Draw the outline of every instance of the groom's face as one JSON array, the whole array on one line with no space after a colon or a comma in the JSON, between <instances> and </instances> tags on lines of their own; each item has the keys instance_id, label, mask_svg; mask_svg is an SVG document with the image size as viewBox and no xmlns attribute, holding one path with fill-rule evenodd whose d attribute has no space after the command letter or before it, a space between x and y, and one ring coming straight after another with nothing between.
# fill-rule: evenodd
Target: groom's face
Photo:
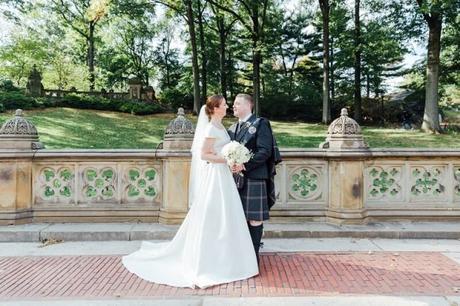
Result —
<instances>
[{"instance_id":1,"label":"groom's face","mask_svg":"<svg viewBox=\"0 0 460 306\"><path fill-rule=\"evenodd\" d=\"M248 102L244 99L240 98L236 98L234 102L233 107L234 115L239 118L241 119L245 117L251 112L251 108L249 102Z\"/></svg>"}]
</instances>

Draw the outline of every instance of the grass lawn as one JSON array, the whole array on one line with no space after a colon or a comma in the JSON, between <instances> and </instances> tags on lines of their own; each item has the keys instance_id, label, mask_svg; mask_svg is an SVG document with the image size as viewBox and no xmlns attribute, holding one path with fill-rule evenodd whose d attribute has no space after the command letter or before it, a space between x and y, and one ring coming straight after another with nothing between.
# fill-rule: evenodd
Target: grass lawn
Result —
<instances>
[{"instance_id":1,"label":"grass lawn","mask_svg":"<svg viewBox=\"0 0 460 306\"><path fill-rule=\"evenodd\" d=\"M42 141L48 149L79 148L103 148L112 149L121 148L144 149L155 148L162 140L165 127L175 116L174 114L163 114L144 116L137 116L123 113L62 108L50 108L50 109L26 111L25 116L31 120L37 127ZM365 139L371 148L388 147L404 147L409 148L414 147L437 148L460 148L459 134L455 132L439 135L424 134L418 131L408 131L400 129L369 127L362 127ZM272 121L273 128L280 147L315 148L325 139L327 129L326 125L298 122L290 122ZM0 124L13 116L13 112L0 113ZM235 119L225 119L225 123L228 127ZM196 122L196 116L191 120Z\"/></svg>"}]
</instances>

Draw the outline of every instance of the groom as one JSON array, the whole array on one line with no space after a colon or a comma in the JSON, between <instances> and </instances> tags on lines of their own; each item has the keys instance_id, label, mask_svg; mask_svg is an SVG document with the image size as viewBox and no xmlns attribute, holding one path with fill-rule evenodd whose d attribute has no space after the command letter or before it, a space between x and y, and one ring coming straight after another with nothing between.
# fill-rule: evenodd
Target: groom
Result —
<instances>
[{"instance_id":1,"label":"groom","mask_svg":"<svg viewBox=\"0 0 460 306\"><path fill-rule=\"evenodd\" d=\"M236 165L231 168L234 174L242 172L244 176L243 184L238 188L253 244L258 262L259 262L259 250L263 233L263 221L269 219L269 209L273 203L268 203L271 199L270 180L272 175L271 170L272 153L275 148L275 143L269 121L264 118L258 117L252 113L254 105L252 97L246 94L238 94L235 99L233 105L234 115L240 120L231 126L228 131L231 139L241 143L251 151L254 155L249 162L242 165Z\"/></svg>"}]
</instances>

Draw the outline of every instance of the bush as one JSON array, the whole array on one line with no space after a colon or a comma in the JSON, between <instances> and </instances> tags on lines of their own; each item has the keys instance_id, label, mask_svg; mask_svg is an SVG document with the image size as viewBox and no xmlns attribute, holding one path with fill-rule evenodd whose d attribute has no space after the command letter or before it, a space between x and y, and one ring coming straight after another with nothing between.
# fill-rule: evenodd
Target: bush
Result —
<instances>
[{"instance_id":1,"label":"bush","mask_svg":"<svg viewBox=\"0 0 460 306\"><path fill-rule=\"evenodd\" d=\"M135 114L140 115L145 115L149 114L160 113L164 111L164 110L159 104L155 103L139 101L112 100L100 97L82 96L74 94L66 95L66 96L57 102L57 106L65 107L69 107L83 109L92 109L99 110L116 111Z\"/></svg>"},{"instance_id":2,"label":"bush","mask_svg":"<svg viewBox=\"0 0 460 306\"><path fill-rule=\"evenodd\" d=\"M26 96L19 92L0 92L0 102L3 106L3 110L18 109L29 109L40 108L41 104L35 99L31 97Z\"/></svg>"},{"instance_id":3,"label":"bush","mask_svg":"<svg viewBox=\"0 0 460 306\"><path fill-rule=\"evenodd\" d=\"M152 103L140 102L124 102L120 107L120 111L128 113L130 113L138 115L144 115L158 113L165 111L162 107L157 104Z\"/></svg>"},{"instance_id":4,"label":"bush","mask_svg":"<svg viewBox=\"0 0 460 306\"><path fill-rule=\"evenodd\" d=\"M175 88L167 88L162 91L159 96L159 101L160 99L161 104L166 105L173 111L177 111L178 107L182 107L187 110L193 110L193 95L187 94L182 92Z\"/></svg>"},{"instance_id":5,"label":"bush","mask_svg":"<svg viewBox=\"0 0 460 306\"><path fill-rule=\"evenodd\" d=\"M79 109L88 109L112 111L116 111L142 115L160 113L164 111L163 107L156 103L141 102L135 101L112 100L100 97L84 96L73 94L67 95L62 98L44 98L46 97L35 98L27 96L19 92L0 92L0 111L19 109L30 109L50 107L67 107Z\"/></svg>"},{"instance_id":6,"label":"bush","mask_svg":"<svg viewBox=\"0 0 460 306\"><path fill-rule=\"evenodd\" d=\"M305 120L306 121L320 121L321 119L321 102L316 100L308 101L304 98L294 98L286 96L272 96L270 97L265 97L260 99L260 103L261 115L268 118L273 119Z\"/></svg>"},{"instance_id":7,"label":"bush","mask_svg":"<svg viewBox=\"0 0 460 306\"><path fill-rule=\"evenodd\" d=\"M70 94L56 100L56 106L73 108L82 109L108 110L119 110L119 101L113 101L103 98L87 96L82 96L75 94Z\"/></svg>"},{"instance_id":8,"label":"bush","mask_svg":"<svg viewBox=\"0 0 460 306\"><path fill-rule=\"evenodd\" d=\"M7 79L3 79L5 80L0 80L0 91L9 92L19 92L20 90L19 88L15 87L12 81Z\"/></svg>"},{"instance_id":9,"label":"bush","mask_svg":"<svg viewBox=\"0 0 460 306\"><path fill-rule=\"evenodd\" d=\"M363 98L363 118L364 124L381 124L384 120L385 123L401 125L404 119L405 118L410 120L411 124L415 124L415 126L421 125L424 111L424 92L418 89L401 100L391 100L393 101L384 100L382 105L382 98Z\"/></svg>"}]
</instances>

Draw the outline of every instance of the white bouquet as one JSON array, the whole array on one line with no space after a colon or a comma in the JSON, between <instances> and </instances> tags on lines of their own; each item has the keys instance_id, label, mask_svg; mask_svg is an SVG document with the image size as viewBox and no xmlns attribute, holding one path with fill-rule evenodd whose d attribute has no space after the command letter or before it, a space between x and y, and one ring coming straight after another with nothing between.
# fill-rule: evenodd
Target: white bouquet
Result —
<instances>
[{"instance_id":1,"label":"white bouquet","mask_svg":"<svg viewBox=\"0 0 460 306\"><path fill-rule=\"evenodd\" d=\"M240 143L236 141L231 141L223 147L222 152L223 157L227 160L227 165L232 166L238 164L243 164L249 161L253 155L245 146Z\"/></svg>"}]
</instances>

